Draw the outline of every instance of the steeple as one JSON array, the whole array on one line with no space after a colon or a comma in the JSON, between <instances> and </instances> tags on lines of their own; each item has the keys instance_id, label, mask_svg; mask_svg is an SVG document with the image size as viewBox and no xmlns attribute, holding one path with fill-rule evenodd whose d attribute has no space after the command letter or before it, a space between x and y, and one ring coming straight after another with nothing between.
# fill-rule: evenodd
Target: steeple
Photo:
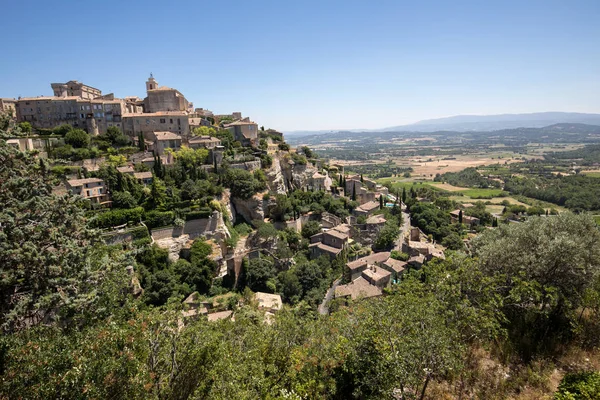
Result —
<instances>
[{"instance_id":1,"label":"steeple","mask_svg":"<svg viewBox=\"0 0 600 400\"><path fill-rule=\"evenodd\" d=\"M150 73L150 76L146 83L146 89L147 91L157 89L158 87L158 83L154 78L152 73Z\"/></svg>"}]
</instances>

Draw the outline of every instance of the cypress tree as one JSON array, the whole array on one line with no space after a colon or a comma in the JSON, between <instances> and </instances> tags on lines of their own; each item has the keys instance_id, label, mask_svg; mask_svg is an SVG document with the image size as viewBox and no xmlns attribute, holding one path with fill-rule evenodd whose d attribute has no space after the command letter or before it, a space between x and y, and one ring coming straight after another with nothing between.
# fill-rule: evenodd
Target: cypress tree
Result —
<instances>
[{"instance_id":1,"label":"cypress tree","mask_svg":"<svg viewBox=\"0 0 600 400\"><path fill-rule=\"evenodd\" d=\"M361 183L364 183L364 179L362 174L361 173L360 178Z\"/></svg>"},{"instance_id":2,"label":"cypress tree","mask_svg":"<svg viewBox=\"0 0 600 400\"><path fill-rule=\"evenodd\" d=\"M402 202L405 203L406 201L406 189L407 188L403 187L402 194Z\"/></svg>"},{"instance_id":3,"label":"cypress tree","mask_svg":"<svg viewBox=\"0 0 600 400\"><path fill-rule=\"evenodd\" d=\"M383 195L380 195L379 199L380 201L380 210L383 209L384 206Z\"/></svg>"},{"instance_id":4,"label":"cypress tree","mask_svg":"<svg viewBox=\"0 0 600 400\"><path fill-rule=\"evenodd\" d=\"M355 182L353 182L352 197L352 201L356 201L356 187Z\"/></svg>"},{"instance_id":5,"label":"cypress tree","mask_svg":"<svg viewBox=\"0 0 600 400\"><path fill-rule=\"evenodd\" d=\"M143 152L145 151L145 146L144 137L142 132L140 132L138 136L138 146L140 151Z\"/></svg>"},{"instance_id":6,"label":"cypress tree","mask_svg":"<svg viewBox=\"0 0 600 400\"><path fill-rule=\"evenodd\" d=\"M460 210L458 218L459 223L462 224L463 222L463 214L462 210Z\"/></svg>"}]
</instances>

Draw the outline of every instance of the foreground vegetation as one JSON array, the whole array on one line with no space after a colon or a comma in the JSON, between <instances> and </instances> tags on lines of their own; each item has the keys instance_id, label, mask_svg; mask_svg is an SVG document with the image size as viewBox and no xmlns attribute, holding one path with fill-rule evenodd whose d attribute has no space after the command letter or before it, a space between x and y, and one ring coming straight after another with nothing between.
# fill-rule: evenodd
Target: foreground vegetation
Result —
<instances>
[{"instance_id":1,"label":"foreground vegetation","mask_svg":"<svg viewBox=\"0 0 600 400\"><path fill-rule=\"evenodd\" d=\"M323 282L336 277L338 267L318 260L296 264L281 275L273 272L273 260L267 258L247 264L245 283L227 306L235 312L235 320L209 322L204 318L181 325L182 298L190 290L206 291L211 282L209 248L200 240L192 247L188 261L156 263L166 255L148 244L105 246L93 224L88 224L85 207L77 197L52 194L49 182L53 179L34 157L9 148L0 137L0 240L1 278L0 398L286 399L473 398L499 399L517 396L532 388L550 395L550 376L555 367L567 373L556 394L558 399L598 396L597 351L600 341L600 232L590 216L567 213L546 217L532 217L522 224L503 224L496 229L488 229L472 241L469 255L460 251L408 273L381 298L334 304L332 315L317 315L313 303L322 298ZM417 224L442 238L463 234L461 225L451 227L446 214L454 205L442 196L431 195L432 203L419 203L416 198L427 193L403 193ZM298 192L279 198L270 218L282 219L303 209L346 215L354 205L319 194ZM268 289L282 285L287 306L268 323L254 302L251 291ZM258 224L257 235L263 240L285 240L293 252L302 253L301 237L289 231L276 232L271 224ZM139 272L145 294L133 296L133 281L125 269L131 265ZM137 199L134 209L152 213L153 207ZM303 237L314 234L309 224ZM171 203L165 198L156 207ZM482 212L481 206L475 206L473 213ZM0 136L8 128L0 125Z\"/></svg>"}]
</instances>

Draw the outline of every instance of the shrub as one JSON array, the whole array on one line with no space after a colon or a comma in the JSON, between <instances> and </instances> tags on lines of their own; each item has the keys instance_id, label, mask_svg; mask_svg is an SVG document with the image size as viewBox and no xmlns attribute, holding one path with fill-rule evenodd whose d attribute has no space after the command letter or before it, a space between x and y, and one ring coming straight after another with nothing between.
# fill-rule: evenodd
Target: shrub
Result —
<instances>
[{"instance_id":1,"label":"shrub","mask_svg":"<svg viewBox=\"0 0 600 400\"><path fill-rule=\"evenodd\" d=\"M98 214L90 220L90 226L97 228L107 228L122 225L131 222L138 222L143 214L143 210L140 206L132 209L118 209L105 212Z\"/></svg>"},{"instance_id":2,"label":"shrub","mask_svg":"<svg viewBox=\"0 0 600 400\"><path fill-rule=\"evenodd\" d=\"M164 212L153 210L154 211L147 212L144 216L144 220L149 229L166 226L172 225L174 218L174 214L170 211Z\"/></svg>"}]
</instances>

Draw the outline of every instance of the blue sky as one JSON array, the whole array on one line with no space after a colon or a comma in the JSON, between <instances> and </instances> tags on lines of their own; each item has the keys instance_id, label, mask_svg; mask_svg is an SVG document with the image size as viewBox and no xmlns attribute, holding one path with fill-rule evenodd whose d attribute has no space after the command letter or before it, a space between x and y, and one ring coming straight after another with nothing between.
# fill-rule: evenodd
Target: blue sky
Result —
<instances>
[{"instance_id":1,"label":"blue sky","mask_svg":"<svg viewBox=\"0 0 600 400\"><path fill-rule=\"evenodd\" d=\"M600 0L568 0L390 1L321 0L317 1L116 1L61 1L5 2L2 6L3 55L0 59L0 97L51 95L50 83L75 79L121 97L145 94L145 81L151 71L160 84L179 89L194 105L221 113L241 111L263 126L286 130L377 128L415 122L419 120L461 114L484 114L550 111L600 112Z\"/></svg>"}]
</instances>

